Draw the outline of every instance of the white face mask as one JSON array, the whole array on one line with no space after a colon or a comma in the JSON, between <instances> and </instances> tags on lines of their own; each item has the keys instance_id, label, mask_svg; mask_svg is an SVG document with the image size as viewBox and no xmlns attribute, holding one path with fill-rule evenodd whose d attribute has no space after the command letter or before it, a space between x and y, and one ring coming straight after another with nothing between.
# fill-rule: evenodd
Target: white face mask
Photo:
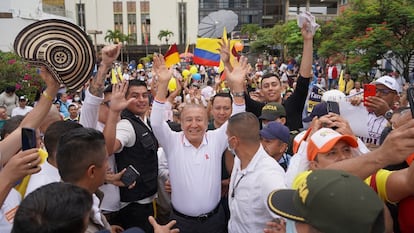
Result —
<instances>
[{"instance_id":1,"label":"white face mask","mask_svg":"<svg viewBox=\"0 0 414 233\"><path fill-rule=\"evenodd\" d=\"M236 155L236 153L234 149L230 147L229 143L227 149L234 155Z\"/></svg>"},{"instance_id":2,"label":"white face mask","mask_svg":"<svg viewBox=\"0 0 414 233\"><path fill-rule=\"evenodd\" d=\"M80 97L74 97L74 101L80 101Z\"/></svg>"},{"instance_id":3,"label":"white face mask","mask_svg":"<svg viewBox=\"0 0 414 233\"><path fill-rule=\"evenodd\" d=\"M286 219L286 233L297 233L296 227L295 225L295 221L288 219Z\"/></svg>"},{"instance_id":4,"label":"white face mask","mask_svg":"<svg viewBox=\"0 0 414 233\"><path fill-rule=\"evenodd\" d=\"M268 124L267 124L263 122L261 123L262 125L262 129L266 128Z\"/></svg>"}]
</instances>

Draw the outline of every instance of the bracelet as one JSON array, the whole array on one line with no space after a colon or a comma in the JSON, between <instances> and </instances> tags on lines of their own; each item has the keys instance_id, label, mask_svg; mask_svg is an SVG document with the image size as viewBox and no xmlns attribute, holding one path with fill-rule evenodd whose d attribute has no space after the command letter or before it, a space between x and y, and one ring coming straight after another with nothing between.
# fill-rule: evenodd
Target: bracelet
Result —
<instances>
[{"instance_id":1,"label":"bracelet","mask_svg":"<svg viewBox=\"0 0 414 233\"><path fill-rule=\"evenodd\" d=\"M43 91L42 95L46 98L50 100L52 102L53 102L53 98L45 91Z\"/></svg>"},{"instance_id":2,"label":"bracelet","mask_svg":"<svg viewBox=\"0 0 414 233\"><path fill-rule=\"evenodd\" d=\"M235 97L244 97L244 94L246 93L242 92L234 92L231 94Z\"/></svg>"}]
</instances>

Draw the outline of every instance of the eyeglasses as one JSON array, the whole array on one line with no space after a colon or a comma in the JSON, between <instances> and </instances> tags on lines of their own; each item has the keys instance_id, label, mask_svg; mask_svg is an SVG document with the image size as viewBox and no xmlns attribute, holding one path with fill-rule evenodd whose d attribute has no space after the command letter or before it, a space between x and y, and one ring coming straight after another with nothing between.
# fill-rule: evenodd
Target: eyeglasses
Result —
<instances>
[{"instance_id":1,"label":"eyeglasses","mask_svg":"<svg viewBox=\"0 0 414 233\"><path fill-rule=\"evenodd\" d=\"M376 94L377 93L384 95L388 95L390 93L395 93L395 92L394 90L386 89L381 89L377 88L376 90Z\"/></svg>"}]
</instances>

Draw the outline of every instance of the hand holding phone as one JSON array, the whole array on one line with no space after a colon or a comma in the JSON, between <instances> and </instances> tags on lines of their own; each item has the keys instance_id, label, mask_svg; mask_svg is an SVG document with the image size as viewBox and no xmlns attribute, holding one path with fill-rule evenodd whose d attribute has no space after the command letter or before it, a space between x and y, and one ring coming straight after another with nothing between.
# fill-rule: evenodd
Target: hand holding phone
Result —
<instances>
[{"instance_id":1,"label":"hand holding phone","mask_svg":"<svg viewBox=\"0 0 414 233\"><path fill-rule=\"evenodd\" d=\"M366 106L366 101L367 97L371 96L375 96L376 94L376 86L373 84L364 84L364 100L363 98L364 102L364 106Z\"/></svg>"},{"instance_id":2,"label":"hand holding phone","mask_svg":"<svg viewBox=\"0 0 414 233\"><path fill-rule=\"evenodd\" d=\"M31 128L22 128L21 132L21 136L22 150L27 150L32 148L36 148L36 133L35 129Z\"/></svg>"},{"instance_id":3,"label":"hand holding phone","mask_svg":"<svg viewBox=\"0 0 414 233\"><path fill-rule=\"evenodd\" d=\"M126 170L124 174L122 175L121 180L125 185L125 186L129 186L134 182L140 177L140 173L131 165L129 165Z\"/></svg>"}]
</instances>

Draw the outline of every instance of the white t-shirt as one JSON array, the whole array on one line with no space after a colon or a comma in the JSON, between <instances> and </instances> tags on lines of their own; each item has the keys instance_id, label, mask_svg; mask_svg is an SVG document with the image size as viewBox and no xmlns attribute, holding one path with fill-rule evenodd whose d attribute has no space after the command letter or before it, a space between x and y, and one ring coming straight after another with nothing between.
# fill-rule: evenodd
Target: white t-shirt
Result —
<instances>
[{"instance_id":1,"label":"white t-shirt","mask_svg":"<svg viewBox=\"0 0 414 233\"><path fill-rule=\"evenodd\" d=\"M31 175L30 179L28 183L25 195L25 197L30 193L40 187L54 182L57 182L62 181L57 168L53 166L47 161L46 161L40 166L41 168L40 172Z\"/></svg>"},{"instance_id":2,"label":"white t-shirt","mask_svg":"<svg viewBox=\"0 0 414 233\"><path fill-rule=\"evenodd\" d=\"M19 192L12 188L5 200L0 210L0 232L3 233L10 233L13 225L14 217L18 207L20 204L21 200L21 196Z\"/></svg>"},{"instance_id":3,"label":"white t-shirt","mask_svg":"<svg viewBox=\"0 0 414 233\"><path fill-rule=\"evenodd\" d=\"M12 114L11 115L12 117L17 115L21 115L24 116L34 108L30 106L25 106L25 108L17 107L12 110Z\"/></svg>"}]
</instances>

